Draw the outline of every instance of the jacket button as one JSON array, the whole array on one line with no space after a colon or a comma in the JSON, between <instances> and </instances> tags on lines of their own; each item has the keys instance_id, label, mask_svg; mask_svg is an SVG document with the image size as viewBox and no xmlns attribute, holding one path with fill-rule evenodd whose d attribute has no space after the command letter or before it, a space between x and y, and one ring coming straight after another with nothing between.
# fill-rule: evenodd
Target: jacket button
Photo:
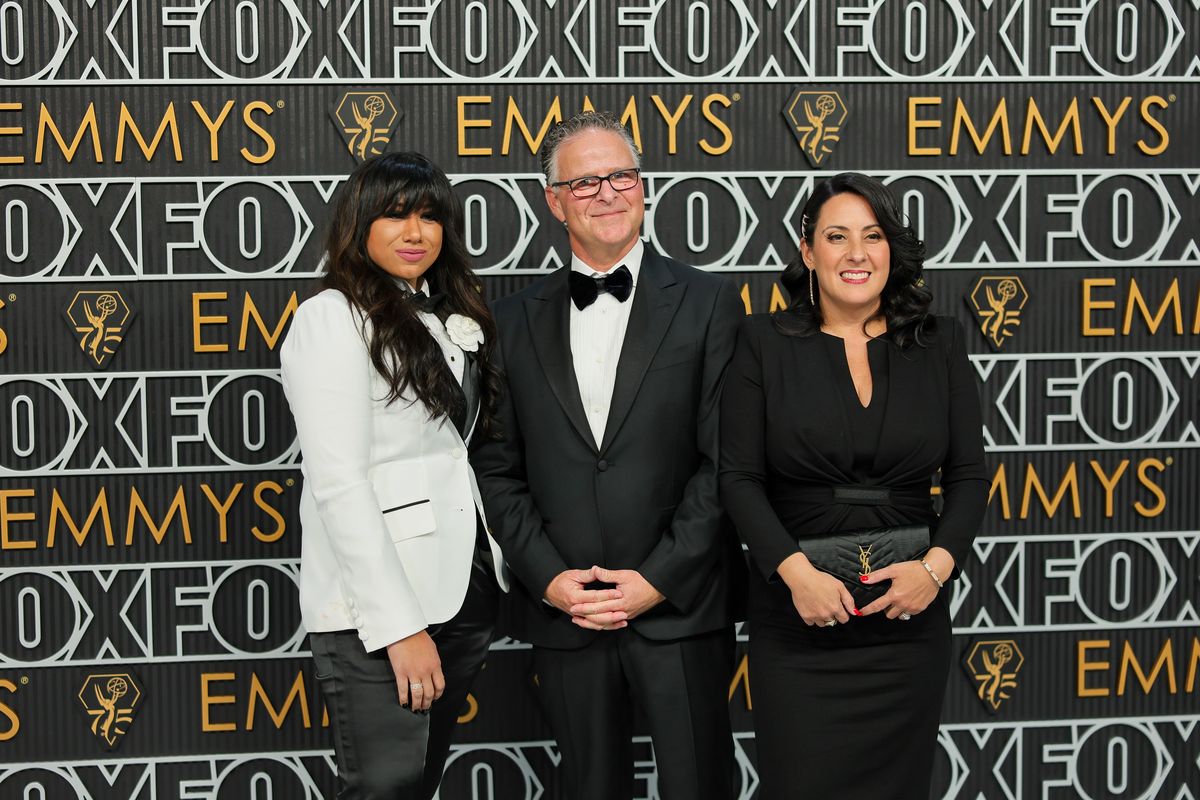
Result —
<instances>
[{"instance_id":1,"label":"jacket button","mask_svg":"<svg viewBox=\"0 0 1200 800\"><path fill-rule=\"evenodd\" d=\"M608 462L604 459L600 459L597 464L597 469L602 472L607 470L609 466Z\"/></svg>"},{"instance_id":2,"label":"jacket button","mask_svg":"<svg viewBox=\"0 0 1200 800\"><path fill-rule=\"evenodd\" d=\"M463 457L463 452L460 448L456 448L451 451L450 455L455 459L459 459Z\"/></svg>"}]
</instances>

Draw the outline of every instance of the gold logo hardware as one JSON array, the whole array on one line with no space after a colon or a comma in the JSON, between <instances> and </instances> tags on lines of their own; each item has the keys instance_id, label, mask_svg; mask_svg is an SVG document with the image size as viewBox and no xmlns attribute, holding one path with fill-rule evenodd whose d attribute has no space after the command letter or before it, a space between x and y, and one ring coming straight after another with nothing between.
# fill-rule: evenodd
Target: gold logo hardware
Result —
<instances>
[{"instance_id":1,"label":"gold logo hardware","mask_svg":"<svg viewBox=\"0 0 1200 800\"><path fill-rule=\"evenodd\" d=\"M869 560L873 544L864 548L860 545L858 546L859 550L859 559L861 567L859 574L865 576L871 573L872 569L870 565Z\"/></svg>"},{"instance_id":2,"label":"gold logo hardware","mask_svg":"<svg viewBox=\"0 0 1200 800\"><path fill-rule=\"evenodd\" d=\"M80 690L78 696L91 720L91 732L98 737L108 750L113 750L127 732L142 698L142 692L137 682L130 673L89 675Z\"/></svg>"},{"instance_id":3,"label":"gold logo hardware","mask_svg":"<svg viewBox=\"0 0 1200 800\"><path fill-rule=\"evenodd\" d=\"M840 139L840 133L848 115L848 109L838 92L797 90L790 98L783 112L788 121L801 149L813 167L818 167L832 153Z\"/></svg>"}]
</instances>

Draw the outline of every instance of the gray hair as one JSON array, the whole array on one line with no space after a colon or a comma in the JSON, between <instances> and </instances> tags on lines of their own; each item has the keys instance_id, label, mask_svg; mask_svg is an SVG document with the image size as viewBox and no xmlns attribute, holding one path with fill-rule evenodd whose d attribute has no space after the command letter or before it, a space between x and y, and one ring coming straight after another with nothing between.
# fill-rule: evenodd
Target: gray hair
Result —
<instances>
[{"instance_id":1,"label":"gray hair","mask_svg":"<svg viewBox=\"0 0 1200 800\"><path fill-rule=\"evenodd\" d=\"M558 151L567 140L588 130L608 131L617 134L628 146L636 168L641 166L641 156L631 135L615 115L610 112L585 111L570 117L556 124L547 134L539 151L540 166L549 184L558 181L557 158Z\"/></svg>"}]
</instances>

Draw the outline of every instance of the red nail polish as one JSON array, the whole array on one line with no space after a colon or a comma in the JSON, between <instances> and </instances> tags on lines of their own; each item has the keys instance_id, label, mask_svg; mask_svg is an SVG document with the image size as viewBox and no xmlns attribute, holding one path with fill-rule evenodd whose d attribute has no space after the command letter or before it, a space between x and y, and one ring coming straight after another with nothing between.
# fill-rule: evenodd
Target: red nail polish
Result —
<instances>
[{"instance_id":1,"label":"red nail polish","mask_svg":"<svg viewBox=\"0 0 1200 800\"><path fill-rule=\"evenodd\" d=\"M853 610L853 614L856 616L862 616L862 615L861 611L856 608L854 609Z\"/></svg>"},{"instance_id":2,"label":"red nail polish","mask_svg":"<svg viewBox=\"0 0 1200 800\"><path fill-rule=\"evenodd\" d=\"M860 582L866 583L868 580L868 576L864 575L860 575L860 579L859 577Z\"/></svg>"}]
</instances>

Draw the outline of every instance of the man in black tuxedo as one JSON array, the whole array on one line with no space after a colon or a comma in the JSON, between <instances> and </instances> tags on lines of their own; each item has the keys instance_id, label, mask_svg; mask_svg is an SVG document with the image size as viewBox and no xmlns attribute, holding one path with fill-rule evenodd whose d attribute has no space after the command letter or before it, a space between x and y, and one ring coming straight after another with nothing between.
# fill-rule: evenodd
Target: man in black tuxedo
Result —
<instances>
[{"instance_id":1,"label":"man in black tuxedo","mask_svg":"<svg viewBox=\"0 0 1200 800\"><path fill-rule=\"evenodd\" d=\"M495 305L507 389L498 414L504 438L479 444L474 457L489 523L519 581L514 635L533 644L539 697L563 755L563 785L572 800L620 800L633 795L631 732L635 703L648 719L663 800L727 800L734 795L734 757L727 702L733 663L733 622L744 569L741 552L719 506L717 482L719 392L744 308L732 283L649 251L638 236L645 211L639 155L627 131L609 114L584 113L563 122L548 134L541 153L549 211L567 227L572 263Z\"/></svg>"}]
</instances>

